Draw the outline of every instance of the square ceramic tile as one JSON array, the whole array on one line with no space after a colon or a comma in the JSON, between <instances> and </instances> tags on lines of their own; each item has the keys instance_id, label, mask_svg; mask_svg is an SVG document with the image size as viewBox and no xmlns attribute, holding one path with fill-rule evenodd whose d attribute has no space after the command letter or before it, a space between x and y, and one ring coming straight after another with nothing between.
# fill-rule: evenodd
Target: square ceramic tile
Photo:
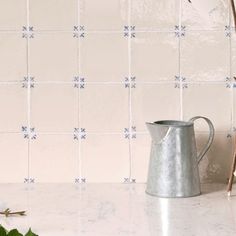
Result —
<instances>
[{"instance_id":1,"label":"square ceramic tile","mask_svg":"<svg viewBox=\"0 0 236 236\"><path fill-rule=\"evenodd\" d=\"M184 77L191 81L201 80L210 81L224 81L227 76L229 76L229 68L230 64L229 57L230 50L229 49L229 38L225 36L225 33L221 32L207 32L203 33L199 32L187 32L185 37L181 42L181 70Z\"/></svg>"},{"instance_id":2,"label":"square ceramic tile","mask_svg":"<svg viewBox=\"0 0 236 236\"><path fill-rule=\"evenodd\" d=\"M218 182L227 183L227 180L229 176L230 169L232 162L233 153L232 152L232 138L228 137L228 133L216 133L214 139L213 143L209 150L203 158L199 165L200 175L201 178L201 182ZM198 152L203 149L208 139L208 133L196 133L196 137L197 147Z\"/></svg>"},{"instance_id":3,"label":"square ceramic tile","mask_svg":"<svg viewBox=\"0 0 236 236\"><path fill-rule=\"evenodd\" d=\"M49 33L41 34L36 34L34 39L30 41L30 69L31 75L35 77L35 80L40 81L72 81L73 77L77 75L77 65L78 61L77 52L77 44L76 39L72 37L72 34L68 33Z\"/></svg>"},{"instance_id":4,"label":"square ceramic tile","mask_svg":"<svg viewBox=\"0 0 236 236\"><path fill-rule=\"evenodd\" d=\"M202 85L195 84L191 84L188 88L184 90L183 97L183 105L184 119L188 120L194 116L204 116L209 118L212 122L215 127L215 131L229 131L231 127L231 96L230 89L226 88L224 84L200 84ZM208 130L208 126L206 125L204 121L197 121L195 128L199 131L204 131Z\"/></svg>"},{"instance_id":5,"label":"square ceramic tile","mask_svg":"<svg viewBox=\"0 0 236 236\"><path fill-rule=\"evenodd\" d=\"M24 87L23 89L21 84L14 84L10 85L0 85L0 110L1 114L0 119L0 132L19 132L21 131L21 127L27 124L27 91Z\"/></svg>"},{"instance_id":6,"label":"square ceramic tile","mask_svg":"<svg viewBox=\"0 0 236 236\"><path fill-rule=\"evenodd\" d=\"M27 19L26 14L26 9L27 3L26 5L26 0L0 0L0 30L16 30L20 31L22 30L22 26L25 26L26 24Z\"/></svg>"},{"instance_id":7,"label":"square ceramic tile","mask_svg":"<svg viewBox=\"0 0 236 236\"><path fill-rule=\"evenodd\" d=\"M2 65L0 71L0 81L22 81L25 75L26 77L27 74L27 42L26 40L22 38L22 34L20 33L10 33L6 34L2 33L0 35L0 64Z\"/></svg>"},{"instance_id":8,"label":"square ceramic tile","mask_svg":"<svg viewBox=\"0 0 236 236\"><path fill-rule=\"evenodd\" d=\"M236 43L235 45L236 36L235 31L232 31L231 36L231 61L232 65L231 63L232 77L233 77L232 79L235 84L236 82L236 67L235 69L236 65ZM235 86L236 88L236 83Z\"/></svg>"},{"instance_id":9,"label":"square ceramic tile","mask_svg":"<svg viewBox=\"0 0 236 236\"><path fill-rule=\"evenodd\" d=\"M81 74L85 77L87 81L124 81L124 79L128 74L128 40L122 34L118 34L86 34L84 39L81 42L81 47L80 45L81 53L80 52L81 59L80 63L81 67Z\"/></svg>"},{"instance_id":10,"label":"square ceramic tile","mask_svg":"<svg viewBox=\"0 0 236 236\"><path fill-rule=\"evenodd\" d=\"M78 12L77 14L78 10L77 0L39 0L41 1L35 0L30 0L30 25L34 27L35 30L72 30L74 25L78 25L78 16L77 18Z\"/></svg>"},{"instance_id":11,"label":"square ceramic tile","mask_svg":"<svg viewBox=\"0 0 236 236\"><path fill-rule=\"evenodd\" d=\"M81 144L82 168L82 174L87 182L118 182L120 183L124 181L124 178L128 177L129 173L129 157L128 140L122 135L91 135L93 134L87 136L86 140L83 140Z\"/></svg>"},{"instance_id":12,"label":"square ceramic tile","mask_svg":"<svg viewBox=\"0 0 236 236\"><path fill-rule=\"evenodd\" d=\"M180 90L174 87L174 84L138 84L136 88L132 90L132 115L133 125L137 127L137 130L142 131L147 131L145 124L145 122L151 122L159 120L168 119L180 119Z\"/></svg>"},{"instance_id":13,"label":"square ceramic tile","mask_svg":"<svg viewBox=\"0 0 236 236\"><path fill-rule=\"evenodd\" d=\"M56 84L52 85L46 84L36 85L32 90L31 115L31 126L36 128L36 132L73 132L73 131L77 124L77 112L76 89L70 84Z\"/></svg>"},{"instance_id":14,"label":"square ceramic tile","mask_svg":"<svg viewBox=\"0 0 236 236\"><path fill-rule=\"evenodd\" d=\"M123 132L124 128L128 127L129 122L128 109L128 89L123 85L86 85L86 88L81 91L80 100L80 109L81 127L85 128L89 132Z\"/></svg>"},{"instance_id":15,"label":"square ceramic tile","mask_svg":"<svg viewBox=\"0 0 236 236\"><path fill-rule=\"evenodd\" d=\"M80 24L85 26L86 30L102 30L106 31L107 30L111 30L122 31L124 26L128 24L128 1L118 0L101 0L97 1L91 0L83 0L81 1L80 2Z\"/></svg>"},{"instance_id":16,"label":"square ceramic tile","mask_svg":"<svg viewBox=\"0 0 236 236\"><path fill-rule=\"evenodd\" d=\"M133 75L135 75L138 81L147 81L170 80L174 80L175 76L179 73L179 46L178 40L173 33L137 33L136 38L132 40L131 69Z\"/></svg>"},{"instance_id":17,"label":"square ceramic tile","mask_svg":"<svg viewBox=\"0 0 236 236\"><path fill-rule=\"evenodd\" d=\"M69 134L70 135L38 135L36 140L31 141L31 150L30 169L32 178L34 178L36 182L53 182L51 183L60 182L74 182L76 174L76 167L75 144L73 140L73 136Z\"/></svg>"},{"instance_id":18,"label":"square ceramic tile","mask_svg":"<svg viewBox=\"0 0 236 236\"><path fill-rule=\"evenodd\" d=\"M182 0L182 24L186 26L187 28L192 29L220 29L224 30L225 25L229 25L229 2L231 1L225 0L212 0L204 1L206 0L191 1L191 3L189 3L189 1Z\"/></svg>"},{"instance_id":19,"label":"square ceramic tile","mask_svg":"<svg viewBox=\"0 0 236 236\"><path fill-rule=\"evenodd\" d=\"M131 171L132 179L135 179L137 183L145 183L147 180L148 169L150 156L151 144L151 139L149 135L150 134L137 134L136 138L132 140L132 167Z\"/></svg>"},{"instance_id":20,"label":"square ceramic tile","mask_svg":"<svg viewBox=\"0 0 236 236\"><path fill-rule=\"evenodd\" d=\"M172 0L168 1L164 0L131 0L131 24L136 26L137 31L138 30L152 30L159 29L174 30L174 26L179 24L179 17L180 1Z\"/></svg>"},{"instance_id":21,"label":"square ceramic tile","mask_svg":"<svg viewBox=\"0 0 236 236\"><path fill-rule=\"evenodd\" d=\"M28 157L27 152L28 148L28 144L27 140L23 138L22 134L5 134L0 133L0 159L2 170L1 168L0 177L0 182L3 183L13 183L11 182L23 183L25 178L27 177L27 173Z\"/></svg>"}]
</instances>

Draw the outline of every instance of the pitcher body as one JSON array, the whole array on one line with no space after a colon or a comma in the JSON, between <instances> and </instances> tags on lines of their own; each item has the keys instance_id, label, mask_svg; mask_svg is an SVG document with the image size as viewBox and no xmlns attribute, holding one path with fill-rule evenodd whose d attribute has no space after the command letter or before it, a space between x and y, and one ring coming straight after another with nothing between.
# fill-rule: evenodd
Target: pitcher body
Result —
<instances>
[{"instance_id":1,"label":"pitcher body","mask_svg":"<svg viewBox=\"0 0 236 236\"><path fill-rule=\"evenodd\" d=\"M201 192L200 187L200 182L198 164L212 143L214 135L214 129L212 124L206 117L194 117L189 122L179 121L159 121L152 123L146 123L152 138L152 142L146 191L149 194L161 197L188 197L200 195ZM199 118L203 118L208 122L210 129L210 134L208 142L206 146L198 156L197 153L193 121Z\"/></svg>"}]
</instances>

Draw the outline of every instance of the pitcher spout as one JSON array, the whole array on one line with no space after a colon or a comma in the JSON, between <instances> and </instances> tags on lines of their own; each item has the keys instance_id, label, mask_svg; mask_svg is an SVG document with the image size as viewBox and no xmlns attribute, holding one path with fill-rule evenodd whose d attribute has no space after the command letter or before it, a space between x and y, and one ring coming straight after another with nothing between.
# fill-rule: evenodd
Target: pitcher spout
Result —
<instances>
[{"instance_id":1,"label":"pitcher spout","mask_svg":"<svg viewBox=\"0 0 236 236\"><path fill-rule=\"evenodd\" d=\"M152 122L146 122L146 125L148 129L152 139L155 143L159 143L163 141L163 140L167 135L170 129L170 127L161 125L156 123L157 122L150 123Z\"/></svg>"}]
</instances>

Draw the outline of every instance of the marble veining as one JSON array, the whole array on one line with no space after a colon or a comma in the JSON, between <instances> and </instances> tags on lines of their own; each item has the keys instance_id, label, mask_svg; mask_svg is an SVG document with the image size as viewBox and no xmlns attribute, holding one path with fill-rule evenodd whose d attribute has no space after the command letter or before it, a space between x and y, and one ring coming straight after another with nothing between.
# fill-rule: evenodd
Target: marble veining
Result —
<instances>
[{"instance_id":1,"label":"marble veining","mask_svg":"<svg viewBox=\"0 0 236 236\"><path fill-rule=\"evenodd\" d=\"M236 235L236 189L232 197L228 198L225 190L227 186L220 184L206 184L202 186L202 195L198 197L175 199L156 198L145 194L145 184L82 184L78 185L72 184L34 184L30 185L22 184L0 184L0 209L8 207L14 210L27 210L27 216L23 217L0 217L0 223L8 228L18 227L22 232L26 232L30 226L40 236L76 236L80 235L91 236L114 236L118 235L131 236L198 236L214 236L218 235L223 236L227 236Z\"/></svg>"}]
</instances>

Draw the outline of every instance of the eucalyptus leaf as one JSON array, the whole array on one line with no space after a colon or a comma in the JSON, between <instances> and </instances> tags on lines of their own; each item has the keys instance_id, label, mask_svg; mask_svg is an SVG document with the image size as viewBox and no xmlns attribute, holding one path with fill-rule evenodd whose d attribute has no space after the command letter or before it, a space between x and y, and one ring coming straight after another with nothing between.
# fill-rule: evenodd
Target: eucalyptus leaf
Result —
<instances>
[{"instance_id":1,"label":"eucalyptus leaf","mask_svg":"<svg viewBox=\"0 0 236 236\"><path fill-rule=\"evenodd\" d=\"M23 236L23 235L19 233L17 229L14 229L10 231L7 235L8 236Z\"/></svg>"},{"instance_id":2,"label":"eucalyptus leaf","mask_svg":"<svg viewBox=\"0 0 236 236\"><path fill-rule=\"evenodd\" d=\"M25 236L39 236L35 234L31 231L31 227Z\"/></svg>"},{"instance_id":3,"label":"eucalyptus leaf","mask_svg":"<svg viewBox=\"0 0 236 236\"><path fill-rule=\"evenodd\" d=\"M9 232L2 226L0 224L0 236L23 236L23 234L19 233L17 229L13 229ZM37 235L31 231L31 227L28 232L27 232L25 236L39 236Z\"/></svg>"},{"instance_id":4,"label":"eucalyptus leaf","mask_svg":"<svg viewBox=\"0 0 236 236\"><path fill-rule=\"evenodd\" d=\"M6 229L1 226L0 227L0 236L7 236L7 231L5 230Z\"/></svg>"}]
</instances>

